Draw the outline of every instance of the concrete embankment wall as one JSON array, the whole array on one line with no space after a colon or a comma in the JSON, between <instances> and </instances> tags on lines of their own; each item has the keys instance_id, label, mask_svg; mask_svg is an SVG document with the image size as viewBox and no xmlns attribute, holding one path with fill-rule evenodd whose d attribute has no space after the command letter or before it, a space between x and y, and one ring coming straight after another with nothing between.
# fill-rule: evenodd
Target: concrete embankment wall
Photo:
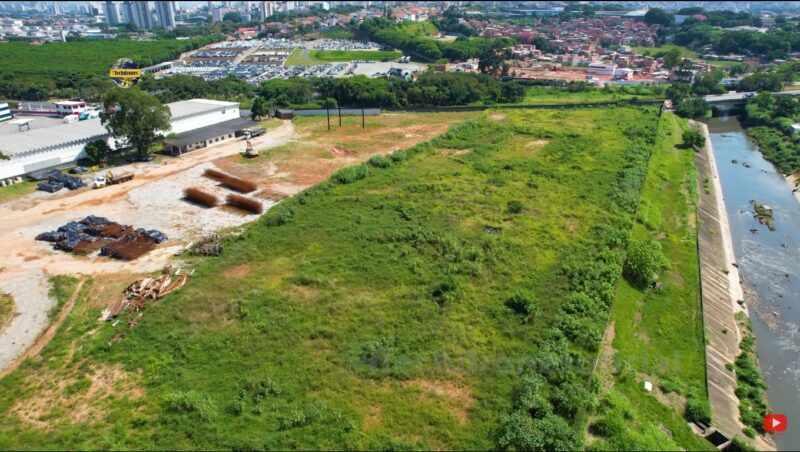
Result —
<instances>
[{"instance_id":1,"label":"concrete embankment wall","mask_svg":"<svg viewBox=\"0 0 800 452\"><path fill-rule=\"evenodd\" d=\"M737 384L735 373L725 368L728 363L733 364L740 351L739 344L741 336L736 319L738 311L747 314L746 307L738 302L744 297L734 253L729 224L720 180L715 161L707 126L701 123L691 122L704 134L706 143L703 149L696 154L696 164L700 181L698 212L698 242L700 265L702 312L704 325L707 387L712 417L712 425L730 439L738 436L743 437L743 426L739 418L739 400L735 394ZM758 440L758 450L774 450L774 446Z\"/></svg>"}]
</instances>

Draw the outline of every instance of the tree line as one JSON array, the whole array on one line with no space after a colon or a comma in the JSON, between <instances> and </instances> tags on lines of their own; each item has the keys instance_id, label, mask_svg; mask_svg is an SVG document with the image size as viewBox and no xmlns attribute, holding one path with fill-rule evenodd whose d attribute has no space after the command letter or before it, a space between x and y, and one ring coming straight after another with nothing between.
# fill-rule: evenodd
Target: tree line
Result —
<instances>
[{"instance_id":1,"label":"tree line","mask_svg":"<svg viewBox=\"0 0 800 452\"><path fill-rule=\"evenodd\" d=\"M515 42L510 38L496 38L468 37L462 36L451 42L440 41L427 34L419 33L418 26L404 23L396 23L390 19L381 17L365 20L359 25L357 31L361 36L387 46L400 49L418 59L431 62L443 59L454 61L462 61L473 58L478 58L492 49L510 47Z\"/></svg>"},{"instance_id":2,"label":"tree line","mask_svg":"<svg viewBox=\"0 0 800 452\"><path fill-rule=\"evenodd\" d=\"M517 82L497 80L487 75L466 73L425 73L414 81L392 78L369 78L365 76L357 76L346 78L314 78L310 79L298 78L269 80L263 83L258 91L259 96L270 105L275 107L320 108L333 105L347 107L376 107L394 109L419 107L466 105L478 103L514 103L520 101L524 94L524 87Z\"/></svg>"}]
</instances>

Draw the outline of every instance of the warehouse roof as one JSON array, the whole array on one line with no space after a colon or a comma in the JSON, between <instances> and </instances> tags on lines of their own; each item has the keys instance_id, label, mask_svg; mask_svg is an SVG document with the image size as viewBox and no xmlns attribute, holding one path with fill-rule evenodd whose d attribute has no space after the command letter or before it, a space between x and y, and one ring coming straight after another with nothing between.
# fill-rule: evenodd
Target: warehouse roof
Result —
<instances>
[{"instance_id":1,"label":"warehouse roof","mask_svg":"<svg viewBox=\"0 0 800 452\"><path fill-rule=\"evenodd\" d=\"M94 118L72 123L43 128L37 128L21 132L0 135L0 149L6 156L15 156L37 151L44 151L54 148L62 147L74 142L87 142L107 136L108 132L101 122L99 118Z\"/></svg>"},{"instance_id":2,"label":"warehouse roof","mask_svg":"<svg viewBox=\"0 0 800 452\"><path fill-rule=\"evenodd\" d=\"M219 137L226 134L259 124L257 122L247 118L241 117L209 126L185 132L166 139L165 143L179 147L193 144L210 139Z\"/></svg>"},{"instance_id":3,"label":"warehouse roof","mask_svg":"<svg viewBox=\"0 0 800 452\"><path fill-rule=\"evenodd\" d=\"M238 108L239 103L205 99L192 99L190 100L180 101L167 104L171 112L172 119L176 120L197 115L208 113L213 111L222 110L229 108Z\"/></svg>"},{"instance_id":4,"label":"warehouse roof","mask_svg":"<svg viewBox=\"0 0 800 452\"><path fill-rule=\"evenodd\" d=\"M99 118L88 119L88 120L42 128L37 128L27 131L0 135L0 152L8 156L19 156L33 152L50 150L66 146L71 143L82 142L87 143L107 136L108 132ZM171 112L172 121L229 108L238 108L238 103L204 99L191 99L167 104Z\"/></svg>"}]
</instances>

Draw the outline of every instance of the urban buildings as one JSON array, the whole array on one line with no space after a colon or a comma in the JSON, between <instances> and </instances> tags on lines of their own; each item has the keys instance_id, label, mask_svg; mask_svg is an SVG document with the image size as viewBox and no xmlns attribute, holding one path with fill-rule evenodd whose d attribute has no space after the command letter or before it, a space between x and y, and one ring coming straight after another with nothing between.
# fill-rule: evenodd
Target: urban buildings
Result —
<instances>
[{"instance_id":1,"label":"urban buildings","mask_svg":"<svg viewBox=\"0 0 800 452\"><path fill-rule=\"evenodd\" d=\"M175 28L175 1L156 1L155 3L158 22L159 26L167 30L171 30Z\"/></svg>"}]
</instances>

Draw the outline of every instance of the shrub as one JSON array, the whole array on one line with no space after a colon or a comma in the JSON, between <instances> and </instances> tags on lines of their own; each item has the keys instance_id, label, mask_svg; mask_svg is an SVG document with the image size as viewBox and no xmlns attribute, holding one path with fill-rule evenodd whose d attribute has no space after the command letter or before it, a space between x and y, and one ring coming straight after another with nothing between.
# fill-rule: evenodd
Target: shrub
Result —
<instances>
[{"instance_id":1,"label":"shrub","mask_svg":"<svg viewBox=\"0 0 800 452\"><path fill-rule=\"evenodd\" d=\"M683 142L682 145L687 148L701 149L705 144L705 136L697 130L693 129L689 129L683 132L682 137Z\"/></svg>"},{"instance_id":2,"label":"shrub","mask_svg":"<svg viewBox=\"0 0 800 452\"><path fill-rule=\"evenodd\" d=\"M451 280L446 280L435 285L431 291L431 295L434 301L441 307L443 307L453 301L454 301L456 295L457 287L456 283Z\"/></svg>"},{"instance_id":3,"label":"shrub","mask_svg":"<svg viewBox=\"0 0 800 452\"><path fill-rule=\"evenodd\" d=\"M165 403L168 411L175 413L196 413L201 419L208 420L213 416L215 409L213 402L206 396L196 391L191 390L189 391L178 391L167 394L165 398Z\"/></svg>"},{"instance_id":4,"label":"shrub","mask_svg":"<svg viewBox=\"0 0 800 452\"><path fill-rule=\"evenodd\" d=\"M520 316L523 317L525 322L529 321L535 310L535 302L532 294L522 291L518 291L505 301L505 306L511 309L515 313Z\"/></svg>"},{"instance_id":5,"label":"shrub","mask_svg":"<svg viewBox=\"0 0 800 452\"><path fill-rule=\"evenodd\" d=\"M589 427L589 431L594 435L609 438L620 436L626 431L627 427L625 421L617 416L611 416L602 418L593 423Z\"/></svg>"},{"instance_id":6,"label":"shrub","mask_svg":"<svg viewBox=\"0 0 800 452\"><path fill-rule=\"evenodd\" d=\"M375 155L368 160L368 164L374 167L381 168L387 168L391 166L391 160L383 156L379 155Z\"/></svg>"},{"instance_id":7,"label":"shrub","mask_svg":"<svg viewBox=\"0 0 800 452\"><path fill-rule=\"evenodd\" d=\"M700 398L696 394L692 393L688 395L684 416L689 422L698 422L708 424L710 424L711 420L710 407L708 401Z\"/></svg>"},{"instance_id":8,"label":"shrub","mask_svg":"<svg viewBox=\"0 0 800 452\"><path fill-rule=\"evenodd\" d=\"M523 205L520 201L514 200L511 201L509 201L507 205L507 209L508 213L513 214L517 214L521 213L524 209Z\"/></svg>"},{"instance_id":9,"label":"shrub","mask_svg":"<svg viewBox=\"0 0 800 452\"><path fill-rule=\"evenodd\" d=\"M527 413L523 411L516 411L502 419L497 441L499 448L503 450L550 450L559 451L580 449L581 443L577 434L565 420L557 416L551 415L535 420Z\"/></svg>"},{"instance_id":10,"label":"shrub","mask_svg":"<svg viewBox=\"0 0 800 452\"><path fill-rule=\"evenodd\" d=\"M628 246L626 259L623 270L626 277L632 283L642 288L650 286L657 280L659 271L665 266L665 258L662 252L660 243L652 240L632 240Z\"/></svg>"},{"instance_id":11,"label":"shrub","mask_svg":"<svg viewBox=\"0 0 800 452\"><path fill-rule=\"evenodd\" d=\"M268 227L273 227L285 225L293 220L294 214L293 209L286 207L279 207L272 212L266 217L265 222Z\"/></svg>"},{"instance_id":12,"label":"shrub","mask_svg":"<svg viewBox=\"0 0 800 452\"><path fill-rule=\"evenodd\" d=\"M332 179L335 183L342 184L349 184L365 178L368 173L367 165L361 164L343 168L333 174Z\"/></svg>"}]
</instances>

